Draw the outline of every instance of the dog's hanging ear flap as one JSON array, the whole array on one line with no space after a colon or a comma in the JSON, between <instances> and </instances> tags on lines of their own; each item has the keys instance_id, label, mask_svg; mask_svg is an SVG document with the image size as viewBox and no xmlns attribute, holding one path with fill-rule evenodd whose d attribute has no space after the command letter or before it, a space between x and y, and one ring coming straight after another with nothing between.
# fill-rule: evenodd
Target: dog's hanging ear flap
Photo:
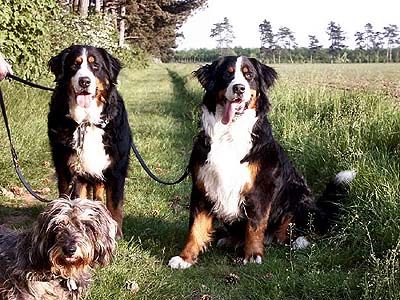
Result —
<instances>
[{"instance_id":1,"label":"dog's hanging ear flap","mask_svg":"<svg viewBox=\"0 0 400 300\"><path fill-rule=\"evenodd\" d=\"M55 76L55 81L57 82L61 81L64 75L64 67L66 58L69 53L71 49L71 47L65 49L57 55L51 58L48 63L50 70Z\"/></svg>"},{"instance_id":2,"label":"dog's hanging ear flap","mask_svg":"<svg viewBox=\"0 0 400 300\"><path fill-rule=\"evenodd\" d=\"M216 70L220 62L220 60L216 60L211 64L207 64L201 67L197 70L192 73L198 80L204 89L208 92L212 91L214 88L216 72Z\"/></svg>"},{"instance_id":3,"label":"dog's hanging ear flap","mask_svg":"<svg viewBox=\"0 0 400 300\"><path fill-rule=\"evenodd\" d=\"M256 59L254 58L248 58L256 69L259 83L260 91L260 100L264 103L260 103L259 107L266 107L266 111L267 113L270 109L271 104L268 98L268 92L269 88L273 86L278 76L277 72L272 68L264 64L263 64Z\"/></svg>"},{"instance_id":4,"label":"dog's hanging ear flap","mask_svg":"<svg viewBox=\"0 0 400 300\"><path fill-rule=\"evenodd\" d=\"M117 224L113 219L111 215L107 209L102 203L98 203L94 202L92 209L96 217L94 222L98 222L97 227L96 242L94 248L94 262L99 264L100 266L104 266L108 264L111 260L114 252L116 248L116 244Z\"/></svg>"},{"instance_id":5,"label":"dog's hanging ear flap","mask_svg":"<svg viewBox=\"0 0 400 300\"><path fill-rule=\"evenodd\" d=\"M120 61L107 52L105 49L101 48L100 49L101 52L106 65L106 70L112 83L116 84L117 82L117 78L121 69L122 69L122 65Z\"/></svg>"}]
</instances>

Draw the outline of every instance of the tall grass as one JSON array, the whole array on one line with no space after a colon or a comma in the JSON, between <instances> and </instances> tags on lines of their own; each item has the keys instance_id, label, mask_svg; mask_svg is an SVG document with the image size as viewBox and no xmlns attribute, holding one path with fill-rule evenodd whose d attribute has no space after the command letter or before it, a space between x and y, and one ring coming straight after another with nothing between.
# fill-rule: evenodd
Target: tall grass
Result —
<instances>
[{"instance_id":1,"label":"tall grass","mask_svg":"<svg viewBox=\"0 0 400 300\"><path fill-rule=\"evenodd\" d=\"M345 202L342 221L330 235L316 238L309 249L295 252L287 246L272 245L268 247L263 265L241 267L233 263L234 253L228 253L214 247L201 256L197 265L185 271L171 271L166 265L169 258L180 252L187 229L190 183L188 179L178 186L164 187L150 180L133 158L131 164L126 189L124 239L120 241L116 257L110 266L97 271L88 299L206 299L207 295L217 299L400 299L399 254L400 211L399 206L400 184L400 122L398 102L393 93L400 79L400 75L392 65L378 66L289 66L276 66L281 78L271 92L273 107L270 117L275 135L315 192L320 193L325 183L337 172L344 169L355 169L359 173L351 188L350 198ZM197 66L191 65L152 65L148 69L139 71L125 70L122 75L120 89L125 99L135 142L150 167L160 176L166 179L173 179L179 176L187 164L193 139L198 129L199 106L203 92L190 74ZM51 186L51 196L56 194L52 167L46 164L50 156L46 133L46 117L49 94L2 82L15 141L26 176L35 187ZM0 196L0 223L10 223L9 215L17 217L26 214L33 217L42 207L35 202L28 202ZM0 186L9 189L18 184L13 171L4 130L0 130L0 179ZM225 276L233 272L240 277L238 284L225 284ZM139 292L130 291L128 284L134 280L139 286ZM384 85L376 85L376 76L382 82L390 82L386 89Z\"/></svg>"}]
</instances>

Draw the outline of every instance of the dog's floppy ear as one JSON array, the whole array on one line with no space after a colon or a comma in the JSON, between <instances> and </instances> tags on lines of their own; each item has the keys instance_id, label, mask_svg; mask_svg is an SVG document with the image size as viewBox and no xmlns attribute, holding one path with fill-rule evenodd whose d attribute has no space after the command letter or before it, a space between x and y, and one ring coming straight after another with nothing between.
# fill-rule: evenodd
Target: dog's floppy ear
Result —
<instances>
[{"instance_id":1,"label":"dog's floppy ear","mask_svg":"<svg viewBox=\"0 0 400 300\"><path fill-rule=\"evenodd\" d=\"M96 241L94 247L94 262L98 263L99 265L104 266L108 264L111 260L114 252L116 248L116 244L117 224L113 219L111 215L103 203L99 202L92 202L92 210L95 214L95 218L94 222L98 223Z\"/></svg>"},{"instance_id":2,"label":"dog's floppy ear","mask_svg":"<svg viewBox=\"0 0 400 300\"><path fill-rule=\"evenodd\" d=\"M198 80L199 82L207 92L213 91L214 87L216 74L216 70L220 62L220 60L216 60L211 64L207 64L201 67L197 70L192 73Z\"/></svg>"},{"instance_id":3,"label":"dog's floppy ear","mask_svg":"<svg viewBox=\"0 0 400 300\"><path fill-rule=\"evenodd\" d=\"M55 76L55 81L57 82L61 80L63 78L64 74L64 67L66 58L69 53L71 49L71 47L65 49L57 55L51 58L48 63L50 70Z\"/></svg>"},{"instance_id":4,"label":"dog's floppy ear","mask_svg":"<svg viewBox=\"0 0 400 300\"><path fill-rule=\"evenodd\" d=\"M260 82L264 88L266 92L275 82L278 76L276 71L272 68L264 64L263 64L256 59L254 58L249 58L249 59L255 67L257 71Z\"/></svg>"},{"instance_id":5,"label":"dog's floppy ear","mask_svg":"<svg viewBox=\"0 0 400 300\"><path fill-rule=\"evenodd\" d=\"M278 76L277 72L272 68L264 64L263 64L256 59L254 58L249 58L249 59L255 68L256 69L259 83L260 91L260 100L264 103L260 103L260 107L266 107L266 111L269 111L271 105L268 98L268 90L275 82Z\"/></svg>"},{"instance_id":6,"label":"dog's floppy ear","mask_svg":"<svg viewBox=\"0 0 400 300\"><path fill-rule=\"evenodd\" d=\"M121 69L122 69L122 65L120 61L107 52L104 48L99 48L100 53L101 52L106 65L106 71L112 83L117 83L117 78Z\"/></svg>"}]
</instances>

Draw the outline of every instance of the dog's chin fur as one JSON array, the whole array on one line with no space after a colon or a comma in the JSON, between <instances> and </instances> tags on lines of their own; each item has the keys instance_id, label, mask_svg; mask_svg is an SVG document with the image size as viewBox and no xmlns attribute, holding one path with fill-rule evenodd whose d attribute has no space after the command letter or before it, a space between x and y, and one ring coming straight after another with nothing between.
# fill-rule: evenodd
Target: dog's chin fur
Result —
<instances>
[{"instance_id":1,"label":"dog's chin fur","mask_svg":"<svg viewBox=\"0 0 400 300\"><path fill-rule=\"evenodd\" d=\"M88 288L91 280L93 268L98 265L105 266L111 261L116 245L115 239L117 230L117 225L104 205L101 202L81 199L69 200L59 199L51 202L39 216L32 229L22 232L14 231L4 227L0 227L0 299L15 300L27 299L32 300L62 300L79 299ZM63 247L74 244L76 248L75 253L64 254Z\"/></svg>"}]
</instances>

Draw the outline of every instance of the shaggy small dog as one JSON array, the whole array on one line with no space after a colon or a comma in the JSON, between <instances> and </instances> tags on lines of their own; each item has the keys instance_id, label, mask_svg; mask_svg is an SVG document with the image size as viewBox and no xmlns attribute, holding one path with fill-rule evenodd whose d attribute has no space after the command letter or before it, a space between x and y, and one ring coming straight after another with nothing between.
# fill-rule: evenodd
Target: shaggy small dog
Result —
<instances>
[{"instance_id":1,"label":"shaggy small dog","mask_svg":"<svg viewBox=\"0 0 400 300\"><path fill-rule=\"evenodd\" d=\"M109 263L116 246L116 240L117 225L104 205L100 202L80 199L70 200L59 200L52 201L39 216L31 229L24 232L14 231L0 226L0 299L9 300L61 300L78 299L88 289L92 275L92 268L97 265L104 266Z\"/></svg>"}]
</instances>

